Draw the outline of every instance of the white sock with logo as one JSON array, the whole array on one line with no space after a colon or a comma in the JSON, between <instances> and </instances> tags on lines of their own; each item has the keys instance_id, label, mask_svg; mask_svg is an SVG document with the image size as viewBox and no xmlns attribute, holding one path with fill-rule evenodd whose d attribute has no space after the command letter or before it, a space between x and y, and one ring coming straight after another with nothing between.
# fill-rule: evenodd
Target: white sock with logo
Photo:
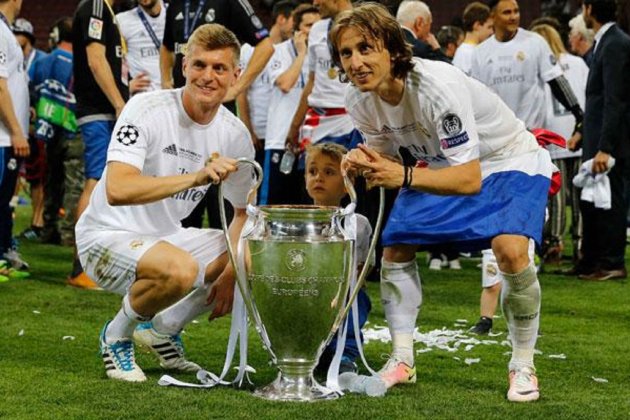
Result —
<instances>
[{"instance_id":1,"label":"white sock with logo","mask_svg":"<svg viewBox=\"0 0 630 420\"><path fill-rule=\"evenodd\" d=\"M177 334L190 322L201 314L208 312L214 308L214 303L211 305L207 305L207 297L209 293L210 285L206 284L191 292L179 301L167 308L157 314L152 321L154 330L160 334L171 335Z\"/></svg>"},{"instance_id":2,"label":"white sock with logo","mask_svg":"<svg viewBox=\"0 0 630 420\"><path fill-rule=\"evenodd\" d=\"M513 347L512 356L509 366L510 370L518 369L523 367L534 368L533 357L538 334L541 302L541 290L534 265L530 263L528 267L519 273L514 274L502 273L505 280L502 287L501 298L502 307L508 326Z\"/></svg>"},{"instance_id":3,"label":"white sock with logo","mask_svg":"<svg viewBox=\"0 0 630 420\"><path fill-rule=\"evenodd\" d=\"M105 341L108 343L112 343L118 341L130 341L134 330L138 323L150 321L151 317L142 316L133 309L131 305L129 296L128 294L123 297L122 306L120 310L109 324L105 332Z\"/></svg>"},{"instance_id":4,"label":"white sock with logo","mask_svg":"<svg viewBox=\"0 0 630 420\"><path fill-rule=\"evenodd\" d=\"M383 258L381 268L381 282L380 286L382 303L392 339L393 349L392 355L402 360L410 366L414 366L413 337L417 318L422 301L421 283L416 260L402 263L387 262Z\"/></svg>"}]
</instances>

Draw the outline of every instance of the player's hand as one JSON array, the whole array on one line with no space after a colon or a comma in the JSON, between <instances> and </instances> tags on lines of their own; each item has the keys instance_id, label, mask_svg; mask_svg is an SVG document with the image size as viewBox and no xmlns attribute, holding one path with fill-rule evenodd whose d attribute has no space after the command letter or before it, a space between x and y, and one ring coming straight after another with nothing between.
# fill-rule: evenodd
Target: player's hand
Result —
<instances>
[{"instance_id":1,"label":"player's hand","mask_svg":"<svg viewBox=\"0 0 630 420\"><path fill-rule=\"evenodd\" d=\"M10 137L12 148L13 146L13 152L16 157L25 157L29 156L30 152L30 147L27 139L21 134L17 134Z\"/></svg>"},{"instance_id":2,"label":"player's hand","mask_svg":"<svg viewBox=\"0 0 630 420\"><path fill-rule=\"evenodd\" d=\"M399 188L403 184L404 176L404 167L400 164L391 160L366 146L367 145L359 144L358 148L352 150L346 154L344 161L342 161L342 171L364 177L370 187L382 187L392 189Z\"/></svg>"},{"instance_id":3,"label":"player's hand","mask_svg":"<svg viewBox=\"0 0 630 420\"><path fill-rule=\"evenodd\" d=\"M298 131L300 130L296 130L290 129L285 140L285 150L290 150L297 155L299 152Z\"/></svg>"},{"instance_id":4,"label":"player's hand","mask_svg":"<svg viewBox=\"0 0 630 420\"><path fill-rule=\"evenodd\" d=\"M140 73L134 77L130 82L129 87L130 92L133 96L133 94L146 91L150 86L151 82L149 76L145 73Z\"/></svg>"},{"instance_id":5,"label":"player's hand","mask_svg":"<svg viewBox=\"0 0 630 420\"><path fill-rule=\"evenodd\" d=\"M599 150L593 159L592 172L595 174L604 173L608 168L608 163L610 156L610 154L600 151Z\"/></svg>"},{"instance_id":6,"label":"player's hand","mask_svg":"<svg viewBox=\"0 0 630 420\"><path fill-rule=\"evenodd\" d=\"M226 103L234 101L237 97L243 90L237 80L237 83L236 83L230 87L229 87L225 97L223 98L222 103Z\"/></svg>"},{"instance_id":7,"label":"player's hand","mask_svg":"<svg viewBox=\"0 0 630 420\"><path fill-rule=\"evenodd\" d=\"M161 82L161 88L164 89L173 89L174 87L174 82L172 78L168 78L170 79L162 79Z\"/></svg>"},{"instance_id":8,"label":"player's hand","mask_svg":"<svg viewBox=\"0 0 630 420\"><path fill-rule=\"evenodd\" d=\"M251 133L252 142L254 147L256 151L260 151L264 149L264 143L253 133Z\"/></svg>"},{"instance_id":9,"label":"player's hand","mask_svg":"<svg viewBox=\"0 0 630 420\"><path fill-rule=\"evenodd\" d=\"M430 45L433 50L437 50L440 49L440 45L437 39L433 33L429 33L425 38L424 41L428 44Z\"/></svg>"},{"instance_id":10,"label":"player's hand","mask_svg":"<svg viewBox=\"0 0 630 420\"><path fill-rule=\"evenodd\" d=\"M213 153L212 157L207 161L205 167L198 171L195 180L195 186L206 185L210 183L217 184L226 179L229 174L237 170L237 161L234 159L226 157L222 157L215 153Z\"/></svg>"},{"instance_id":11,"label":"player's hand","mask_svg":"<svg viewBox=\"0 0 630 420\"><path fill-rule=\"evenodd\" d=\"M208 319L210 321L214 319L225 315L231 312L232 308L234 293L234 288L235 280L234 275L224 271L210 286L210 291L207 300L207 305L210 305L214 304L214 308Z\"/></svg>"},{"instance_id":12,"label":"player's hand","mask_svg":"<svg viewBox=\"0 0 630 420\"><path fill-rule=\"evenodd\" d=\"M581 146L582 138L582 134L579 132L575 132L567 142L567 149L573 151L579 150Z\"/></svg>"},{"instance_id":13,"label":"player's hand","mask_svg":"<svg viewBox=\"0 0 630 420\"><path fill-rule=\"evenodd\" d=\"M306 52L307 44L307 35L305 32L299 31L295 31L294 36L294 44L298 55Z\"/></svg>"}]
</instances>

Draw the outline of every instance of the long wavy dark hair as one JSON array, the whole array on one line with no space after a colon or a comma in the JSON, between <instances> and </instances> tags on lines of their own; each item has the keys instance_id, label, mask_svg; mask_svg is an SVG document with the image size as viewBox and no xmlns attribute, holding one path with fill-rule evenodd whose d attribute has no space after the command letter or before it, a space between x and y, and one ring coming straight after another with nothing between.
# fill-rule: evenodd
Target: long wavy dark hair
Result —
<instances>
[{"instance_id":1,"label":"long wavy dark hair","mask_svg":"<svg viewBox=\"0 0 630 420\"><path fill-rule=\"evenodd\" d=\"M339 38L343 30L352 27L358 30L365 38L375 41L383 41L383 47L389 51L392 61L391 73L394 78L404 79L409 71L413 68L411 46L406 43L403 31L399 24L386 8L380 4L372 2L361 3L361 4L350 10L342 12L337 16L329 34L332 57L335 64L340 70L340 80L344 82L349 81L341 64L338 47Z\"/></svg>"}]
</instances>

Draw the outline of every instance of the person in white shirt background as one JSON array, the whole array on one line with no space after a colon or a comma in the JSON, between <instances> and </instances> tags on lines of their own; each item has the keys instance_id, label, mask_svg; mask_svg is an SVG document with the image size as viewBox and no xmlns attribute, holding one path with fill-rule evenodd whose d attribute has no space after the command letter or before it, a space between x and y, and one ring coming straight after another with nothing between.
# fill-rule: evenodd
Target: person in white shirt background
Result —
<instances>
[{"instance_id":1,"label":"person in white shirt background","mask_svg":"<svg viewBox=\"0 0 630 420\"><path fill-rule=\"evenodd\" d=\"M262 166L264 162L265 139L267 123L267 116L271 92L273 87L270 72L279 66L278 60L274 58L275 51L261 72L249 87L237 97L238 115L250 132L256 152L256 161ZM293 33L293 26L292 13L297 5L289 0L284 0L274 4L272 11L273 24L269 32L269 37L274 46L290 38ZM254 52L254 48L249 44L242 44L240 66L243 72L247 67Z\"/></svg>"},{"instance_id":2,"label":"person in white shirt background","mask_svg":"<svg viewBox=\"0 0 630 420\"><path fill-rule=\"evenodd\" d=\"M275 54L272 59L277 61L279 65L272 68L270 72L271 81L273 85L269 101L260 105L268 109L265 142L264 178L260 193L260 204L280 204L295 203L300 200L300 191L293 186L301 184L302 180L297 179L298 175L292 171L288 174L280 172L280 166L285 150L285 142L291 121L300 102L301 95L309 75L309 62L307 52L307 41L311 28L320 18L318 8L308 4L304 4L297 7L293 13L294 33L293 37L277 45Z\"/></svg>"},{"instance_id":3,"label":"person in white shirt background","mask_svg":"<svg viewBox=\"0 0 630 420\"><path fill-rule=\"evenodd\" d=\"M455 53L452 64L464 71L467 75L471 75L472 59L472 55L475 47L493 34L493 21L490 15L490 10L488 6L480 2L472 2L465 7L462 17L463 27L465 32L465 36L464 40Z\"/></svg>"},{"instance_id":4,"label":"person in white shirt background","mask_svg":"<svg viewBox=\"0 0 630 420\"><path fill-rule=\"evenodd\" d=\"M116 15L121 33L127 44L127 57L130 75L134 80L134 84L130 88L131 94L136 93L161 89L161 80L159 62L159 52L164 34L166 7L161 0L139 0L136 7Z\"/></svg>"}]
</instances>

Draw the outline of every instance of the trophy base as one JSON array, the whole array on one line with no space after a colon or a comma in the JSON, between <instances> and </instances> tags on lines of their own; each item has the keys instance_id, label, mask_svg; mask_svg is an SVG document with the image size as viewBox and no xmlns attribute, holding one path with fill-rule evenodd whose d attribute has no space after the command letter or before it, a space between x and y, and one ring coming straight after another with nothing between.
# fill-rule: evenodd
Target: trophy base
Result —
<instances>
[{"instance_id":1,"label":"trophy base","mask_svg":"<svg viewBox=\"0 0 630 420\"><path fill-rule=\"evenodd\" d=\"M339 394L317 383L311 373L307 376L297 376L289 377L279 373L278 378L271 383L254 391L254 395L261 398L274 401L283 401L312 402L326 400L330 400L339 398Z\"/></svg>"}]
</instances>

